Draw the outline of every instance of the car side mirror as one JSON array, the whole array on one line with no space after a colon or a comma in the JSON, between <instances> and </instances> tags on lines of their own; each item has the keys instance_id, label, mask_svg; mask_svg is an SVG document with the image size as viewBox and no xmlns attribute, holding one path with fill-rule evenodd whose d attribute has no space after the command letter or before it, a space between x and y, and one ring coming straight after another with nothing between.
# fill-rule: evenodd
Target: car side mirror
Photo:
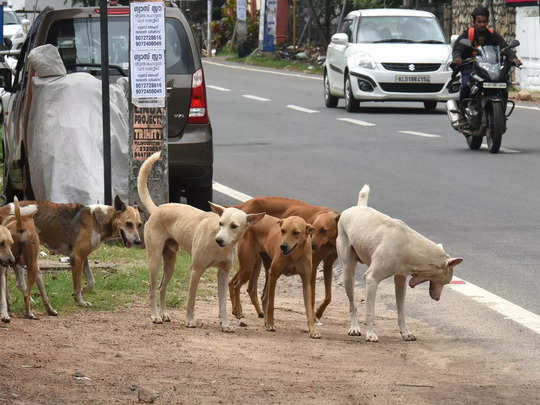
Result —
<instances>
[{"instance_id":1,"label":"car side mirror","mask_svg":"<svg viewBox=\"0 0 540 405\"><path fill-rule=\"evenodd\" d=\"M462 45L468 48L474 48L470 40L466 39L462 39L458 42Z\"/></svg>"},{"instance_id":2,"label":"car side mirror","mask_svg":"<svg viewBox=\"0 0 540 405\"><path fill-rule=\"evenodd\" d=\"M344 33L336 33L331 37L331 41L333 44L340 45L347 45L349 40L348 35Z\"/></svg>"},{"instance_id":3,"label":"car side mirror","mask_svg":"<svg viewBox=\"0 0 540 405\"><path fill-rule=\"evenodd\" d=\"M11 69L7 68L0 68L0 88L2 88L7 92L12 92L13 88L12 81L13 80L12 73Z\"/></svg>"},{"instance_id":4,"label":"car side mirror","mask_svg":"<svg viewBox=\"0 0 540 405\"><path fill-rule=\"evenodd\" d=\"M455 42L459 37L460 36L456 34L452 34L454 35L451 35L451 40L450 38L451 46L453 47Z\"/></svg>"}]
</instances>

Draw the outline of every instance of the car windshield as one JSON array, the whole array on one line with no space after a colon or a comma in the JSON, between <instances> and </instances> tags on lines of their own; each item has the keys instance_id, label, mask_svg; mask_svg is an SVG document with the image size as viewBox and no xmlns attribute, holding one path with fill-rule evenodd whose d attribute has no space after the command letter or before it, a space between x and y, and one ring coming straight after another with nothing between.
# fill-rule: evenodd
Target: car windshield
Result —
<instances>
[{"instance_id":1,"label":"car windshield","mask_svg":"<svg viewBox=\"0 0 540 405\"><path fill-rule=\"evenodd\" d=\"M77 65L92 64L101 64L100 20L96 18L77 18L59 20L53 23L48 35L47 42L57 47L66 67L69 72L85 70L77 67ZM184 45L189 43L185 29L177 19L167 18L165 30L166 38L166 70L168 74L192 74L194 70L194 62L190 47ZM125 70L129 69L129 22L127 17L109 17L109 63Z\"/></svg>"},{"instance_id":2,"label":"car windshield","mask_svg":"<svg viewBox=\"0 0 540 405\"><path fill-rule=\"evenodd\" d=\"M371 17L362 17L358 26L357 38L357 42L364 43L393 43L446 43L443 33L436 19L432 17L383 16L375 16Z\"/></svg>"},{"instance_id":3,"label":"car windshield","mask_svg":"<svg viewBox=\"0 0 540 405\"><path fill-rule=\"evenodd\" d=\"M6 25L10 25L19 24L19 22L18 18L15 13L7 11L4 11L3 14L3 24Z\"/></svg>"}]
</instances>

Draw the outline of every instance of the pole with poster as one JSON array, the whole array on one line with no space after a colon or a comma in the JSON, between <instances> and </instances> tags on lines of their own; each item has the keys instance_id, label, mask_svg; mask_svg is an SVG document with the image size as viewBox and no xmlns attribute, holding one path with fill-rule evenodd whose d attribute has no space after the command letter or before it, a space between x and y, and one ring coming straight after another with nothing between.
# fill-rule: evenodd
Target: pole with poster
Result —
<instances>
[{"instance_id":1,"label":"pole with poster","mask_svg":"<svg viewBox=\"0 0 540 405\"><path fill-rule=\"evenodd\" d=\"M137 190L137 178L141 164L151 155L158 151L162 152L161 159L154 164L148 183L148 188L154 202L158 205L169 202L168 146L167 138L166 74L165 67L165 16L166 8L163 0L130 0L130 83L131 97L130 106L129 179L129 204L140 203Z\"/></svg>"}]
</instances>

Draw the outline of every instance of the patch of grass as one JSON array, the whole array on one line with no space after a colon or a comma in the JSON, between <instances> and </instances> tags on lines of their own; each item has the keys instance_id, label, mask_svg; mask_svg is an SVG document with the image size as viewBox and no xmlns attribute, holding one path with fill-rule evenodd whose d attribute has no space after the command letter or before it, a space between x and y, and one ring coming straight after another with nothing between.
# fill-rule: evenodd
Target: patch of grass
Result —
<instances>
[{"instance_id":1,"label":"patch of grass","mask_svg":"<svg viewBox=\"0 0 540 405\"><path fill-rule=\"evenodd\" d=\"M103 244L96 252L89 257L90 268L95 261L118 264L114 267L109 269L93 269L96 282L93 291L84 295L84 299L92 303L90 310L113 310L130 304L142 298L147 299L149 291L149 274L146 262L146 253L143 249L133 248L129 249L116 245ZM75 302L72 296L72 280L71 271L43 271L43 276L51 305L62 315L83 310ZM180 252L177 259L175 272L168 286L167 307L179 308L184 306L189 285L191 260L189 255L184 252ZM16 314L22 314L24 310L24 300L22 294L15 286L15 278L10 271L9 287L12 299L12 311ZM208 290L204 290L204 282L216 281L216 270L209 269L202 277L198 293L198 297L210 294ZM31 307L38 313L46 312L36 285L31 293L35 302ZM161 271L159 278L161 280Z\"/></svg>"},{"instance_id":2,"label":"patch of grass","mask_svg":"<svg viewBox=\"0 0 540 405\"><path fill-rule=\"evenodd\" d=\"M219 53L218 56L226 57L224 60L251 65L261 66L280 69L299 71L301 72L322 75L323 71L323 67L307 61L295 60L286 60L275 57L270 57L256 52L249 56L242 58L238 57L237 53L227 50Z\"/></svg>"}]
</instances>

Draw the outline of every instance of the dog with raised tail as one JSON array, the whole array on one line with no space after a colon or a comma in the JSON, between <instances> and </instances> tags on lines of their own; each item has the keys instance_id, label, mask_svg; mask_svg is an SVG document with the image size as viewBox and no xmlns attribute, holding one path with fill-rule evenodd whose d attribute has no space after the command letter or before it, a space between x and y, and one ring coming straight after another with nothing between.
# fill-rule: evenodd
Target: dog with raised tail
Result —
<instances>
[{"instance_id":1,"label":"dog with raised tail","mask_svg":"<svg viewBox=\"0 0 540 405\"><path fill-rule=\"evenodd\" d=\"M141 166L138 178L138 191L140 199L150 215L144 229L144 233L150 277L151 320L155 323L170 321L170 317L165 311L165 300L167 285L174 273L177 254L179 247L191 254L191 275L187 307L186 326L196 328L199 324L194 317L196 293L200 278L207 268L215 266L218 270L218 282L219 316L222 332L234 332L227 318L226 304L228 276L236 254L236 245L248 227L255 224L264 217L266 213L247 214L237 208L225 208L216 204L210 203L213 212L206 212L185 204L171 203L156 206L151 197L147 185L148 178L153 165L160 157L162 153L158 152L150 156ZM163 276L160 288L160 305L158 308L156 295L157 277L163 260Z\"/></svg>"},{"instance_id":2,"label":"dog with raised tail","mask_svg":"<svg viewBox=\"0 0 540 405\"><path fill-rule=\"evenodd\" d=\"M337 253L344 270L344 283L350 306L350 320L351 324L348 334L360 336L361 332L354 300L354 281L355 269L358 262L366 264L368 268L364 276L366 288L366 321L367 327L365 339L370 342L377 342L378 338L374 329L376 291L379 283L390 276L394 277L398 323L403 340L412 341L417 339L406 326L404 306L407 276L412 276L408 283L411 288L426 281L430 282L429 292L432 299L438 301L444 286L452 280L454 267L464 260L460 258L454 258L447 254L441 244L437 244L410 228L403 221L395 219L367 206L370 188L366 184L360 192L357 205L342 212L338 224Z\"/></svg>"},{"instance_id":3,"label":"dog with raised tail","mask_svg":"<svg viewBox=\"0 0 540 405\"><path fill-rule=\"evenodd\" d=\"M38 263L39 248L40 242L35 226L33 218L37 211L37 205L32 205L21 208L16 196L14 202L0 208L0 216L2 223L9 231L13 240L12 252L15 259L14 264L18 279L18 286L24 292L25 312L25 317L31 319L37 319L31 309L31 292L33 287L36 282L40 291L43 303L49 315L55 316L58 314L50 304L41 275ZM25 286L22 266L26 266L28 281ZM6 300L9 301L7 290L6 285ZM4 320L5 316L1 319Z\"/></svg>"},{"instance_id":4,"label":"dog with raised tail","mask_svg":"<svg viewBox=\"0 0 540 405\"><path fill-rule=\"evenodd\" d=\"M7 272L8 268L15 265L15 258L11 249L14 242L9 229L2 225L0 225L0 320L3 322L10 322L10 319L8 305L8 301Z\"/></svg>"}]
</instances>

